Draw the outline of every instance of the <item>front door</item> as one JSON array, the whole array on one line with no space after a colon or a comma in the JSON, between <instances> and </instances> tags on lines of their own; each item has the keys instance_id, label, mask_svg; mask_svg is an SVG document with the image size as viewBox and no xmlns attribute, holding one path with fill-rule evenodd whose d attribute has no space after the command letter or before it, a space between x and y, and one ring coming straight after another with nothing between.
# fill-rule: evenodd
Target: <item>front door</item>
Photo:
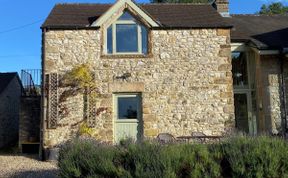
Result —
<instances>
[{"instance_id":1,"label":"front door","mask_svg":"<svg viewBox=\"0 0 288 178\"><path fill-rule=\"evenodd\" d=\"M114 139L115 143L120 143L118 142L124 139L131 139L135 141L139 141L142 137L142 120L141 118L142 114L141 110L142 106L141 97L139 94L118 94L114 95Z\"/></svg>"}]
</instances>

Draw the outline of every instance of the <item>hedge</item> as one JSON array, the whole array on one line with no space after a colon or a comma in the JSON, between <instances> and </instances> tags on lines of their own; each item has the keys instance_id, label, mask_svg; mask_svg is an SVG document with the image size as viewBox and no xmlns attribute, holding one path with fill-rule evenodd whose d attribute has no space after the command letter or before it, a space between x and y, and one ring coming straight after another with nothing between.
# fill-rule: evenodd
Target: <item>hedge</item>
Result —
<instances>
[{"instance_id":1,"label":"hedge","mask_svg":"<svg viewBox=\"0 0 288 178\"><path fill-rule=\"evenodd\" d=\"M286 141L277 138L263 137L252 138L246 137L232 138L219 144L175 144L163 145L153 142L146 142L138 144L124 144L117 146L106 145L90 140L73 140L65 144L60 150L58 165L60 169L60 177L67 178L89 177L142 178L189 178L208 177L206 178L221 177L262 177L273 178L284 177L288 177L288 145Z\"/></svg>"}]
</instances>

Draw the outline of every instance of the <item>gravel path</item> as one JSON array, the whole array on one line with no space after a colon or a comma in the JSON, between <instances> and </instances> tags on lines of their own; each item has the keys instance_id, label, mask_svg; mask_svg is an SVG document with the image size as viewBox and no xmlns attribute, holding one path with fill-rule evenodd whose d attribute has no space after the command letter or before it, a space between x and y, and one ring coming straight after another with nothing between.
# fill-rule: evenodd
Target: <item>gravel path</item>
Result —
<instances>
[{"instance_id":1,"label":"gravel path","mask_svg":"<svg viewBox=\"0 0 288 178\"><path fill-rule=\"evenodd\" d=\"M53 178L57 177L57 167L55 163L48 162L44 162L40 161L37 159L37 155L9 155L4 154L0 155L0 178Z\"/></svg>"}]
</instances>

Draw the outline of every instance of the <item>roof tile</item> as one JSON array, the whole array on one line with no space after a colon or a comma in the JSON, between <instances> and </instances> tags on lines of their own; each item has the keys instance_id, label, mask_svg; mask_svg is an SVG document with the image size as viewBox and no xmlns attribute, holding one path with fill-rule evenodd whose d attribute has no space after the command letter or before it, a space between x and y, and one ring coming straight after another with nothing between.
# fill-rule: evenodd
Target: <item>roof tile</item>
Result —
<instances>
[{"instance_id":1,"label":"roof tile","mask_svg":"<svg viewBox=\"0 0 288 178\"><path fill-rule=\"evenodd\" d=\"M140 4L140 7L144 9L147 12L155 19L162 24L163 27L172 28L212 28L223 27L228 28L232 26L224 20L224 19L211 5L203 4L161 4ZM48 17L42 26L42 28L65 28L69 27L74 28L80 27L78 28L88 27L112 6L111 4L57 4L53 9Z\"/></svg>"},{"instance_id":2,"label":"roof tile","mask_svg":"<svg viewBox=\"0 0 288 178\"><path fill-rule=\"evenodd\" d=\"M13 78L17 76L17 73L15 72L11 73L0 73L0 94L2 93L9 84Z\"/></svg>"},{"instance_id":3,"label":"roof tile","mask_svg":"<svg viewBox=\"0 0 288 178\"><path fill-rule=\"evenodd\" d=\"M231 31L231 35L232 41L251 41L259 48L273 48L277 49L279 48L288 47L288 15L269 15L271 16L265 15L232 15L232 18L227 18L228 23L232 23L234 27Z\"/></svg>"}]
</instances>

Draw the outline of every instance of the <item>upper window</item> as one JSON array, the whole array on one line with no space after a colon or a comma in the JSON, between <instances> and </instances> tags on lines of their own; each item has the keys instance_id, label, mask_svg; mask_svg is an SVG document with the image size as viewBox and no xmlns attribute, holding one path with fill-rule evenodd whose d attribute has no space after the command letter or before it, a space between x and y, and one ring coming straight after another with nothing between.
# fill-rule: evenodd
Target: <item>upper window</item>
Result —
<instances>
[{"instance_id":1,"label":"upper window","mask_svg":"<svg viewBox=\"0 0 288 178\"><path fill-rule=\"evenodd\" d=\"M117 20L117 21L110 25L107 29L106 33L107 39L106 43L107 47L107 54L147 54L148 52L147 48L148 44L148 32L146 28L142 25L138 23L135 19L129 12L125 11Z\"/></svg>"}]
</instances>

